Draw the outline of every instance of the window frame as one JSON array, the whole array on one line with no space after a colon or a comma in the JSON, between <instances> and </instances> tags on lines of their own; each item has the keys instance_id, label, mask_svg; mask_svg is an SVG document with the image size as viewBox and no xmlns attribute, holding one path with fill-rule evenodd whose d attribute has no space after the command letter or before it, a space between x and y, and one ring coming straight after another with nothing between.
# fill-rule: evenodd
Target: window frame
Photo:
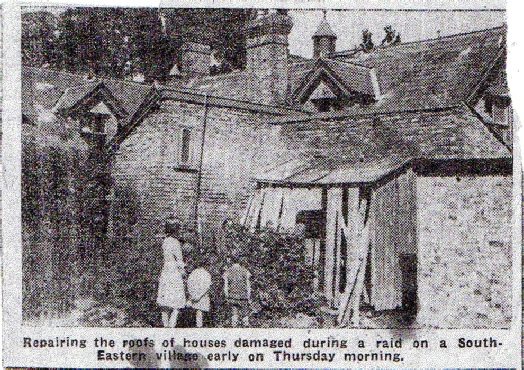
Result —
<instances>
[{"instance_id":1,"label":"window frame","mask_svg":"<svg viewBox=\"0 0 524 370\"><path fill-rule=\"evenodd\" d=\"M179 137L179 151L178 155L179 165L185 167L190 166L192 162L192 146L191 141L192 129L189 127L181 127ZM184 134L187 133L187 136Z\"/></svg>"}]
</instances>

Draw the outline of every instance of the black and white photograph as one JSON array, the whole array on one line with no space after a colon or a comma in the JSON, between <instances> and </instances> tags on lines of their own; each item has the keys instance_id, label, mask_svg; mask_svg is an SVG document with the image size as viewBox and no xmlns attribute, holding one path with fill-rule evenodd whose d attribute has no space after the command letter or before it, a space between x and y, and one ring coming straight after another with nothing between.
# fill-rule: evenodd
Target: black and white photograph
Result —
<instances>
[{"instance_id":1,"label":"black and white photograph","mask_svg":"<svg viewBox=\"0 0 524 370\"><path fill-rule=\"evenodd\" d=\"M324 5L308 9L252 8L144 8L56 6L23 6L21 12L21 145L22 324L27 327L385 329L509 329L514 321L514 279L513 214L513 178L514 118L506 70L508 26L504 9L452 10L332 9Z\"/></svg>"}]
</instances>

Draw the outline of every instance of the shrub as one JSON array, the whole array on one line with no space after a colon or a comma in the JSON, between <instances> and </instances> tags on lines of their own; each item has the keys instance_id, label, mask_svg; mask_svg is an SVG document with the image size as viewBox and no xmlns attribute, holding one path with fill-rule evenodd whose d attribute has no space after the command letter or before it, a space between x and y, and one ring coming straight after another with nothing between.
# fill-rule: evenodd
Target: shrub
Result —
<instances>
[{"instance_id":1,"label":"shrub","mask_svg":"<svg viewBox=\"0 0 524 370\"><path fill-rule=\"evenodd\" d=\"M71 309L76 285L76 253L82 232L78 221L81 212L82 166L86 156L86 149L81 142L71 142L69 138L61 138L31 127L24 127L24 134L22 138L22 201L23 281L23 315L25 319L40 316L54 316Z\"/></svg>"},{"instance_id":2,"label":"shrub","mask_svg":"<svg viewBox=\"0 0 524 370\"><path fill-rule=\"evenodd\" d=\"M312 313L312 306L307 303L311 298L312 292L313 268L305 263L303 239L292 235L278 233L268 230L252 233L240 225L229 223L224 225L226 242L228 247L227 255L240 257L241 263L251 272L252 299L261 309L260 316L289 315L297 312ZM203 266L209 269L215 282L212 294L218 312L215 313L215 321L220 321L226 316L223 305L222 274L226 266L226 255L215 256L211 253L194 250L189 259L194 267Z\"/></svg>"}]
</instances>

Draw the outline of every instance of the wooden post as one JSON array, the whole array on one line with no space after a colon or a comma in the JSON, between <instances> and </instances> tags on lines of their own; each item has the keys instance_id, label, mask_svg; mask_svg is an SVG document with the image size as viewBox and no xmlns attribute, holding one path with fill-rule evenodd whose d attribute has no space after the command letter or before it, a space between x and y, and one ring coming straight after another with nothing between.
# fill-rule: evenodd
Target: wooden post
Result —
<instances>
[{"instance_id":1,"label":"wooden post","mask_svg":"<svg viewBox=\"0 0 524 370\"><path fill-rule=\"evenodd\" d=\"M327 299L331 302L333 302L333 283L335 276L334 272L336 268L335 257L335 251L337 247L337 240L339 232L337 224L341 208L341 188L330 188L327 193L326 225L324 273L324 293Z\"/></svg>"}]
</instances>

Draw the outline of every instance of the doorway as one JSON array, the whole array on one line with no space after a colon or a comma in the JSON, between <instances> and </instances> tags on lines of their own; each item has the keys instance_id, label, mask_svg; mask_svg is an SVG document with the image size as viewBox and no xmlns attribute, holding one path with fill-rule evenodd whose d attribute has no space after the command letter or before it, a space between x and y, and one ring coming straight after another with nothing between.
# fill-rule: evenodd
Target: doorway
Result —
<instances>
[{"instance_id":1,"label":"doorway","mask_svg":"<svg viewBox=\"0 0 524 370\"><path fill-rule=\"evenodd\" d=\"M326 218L326 212L322 210L304 210L298 212L296 216L296 224L300 224L304 225L305 262L309 265L313 267L314 272L313 289L315 291L319 291L323 288L322 284L323 270L323 245L325 232Z\"/></svg>"}]
</instances>

